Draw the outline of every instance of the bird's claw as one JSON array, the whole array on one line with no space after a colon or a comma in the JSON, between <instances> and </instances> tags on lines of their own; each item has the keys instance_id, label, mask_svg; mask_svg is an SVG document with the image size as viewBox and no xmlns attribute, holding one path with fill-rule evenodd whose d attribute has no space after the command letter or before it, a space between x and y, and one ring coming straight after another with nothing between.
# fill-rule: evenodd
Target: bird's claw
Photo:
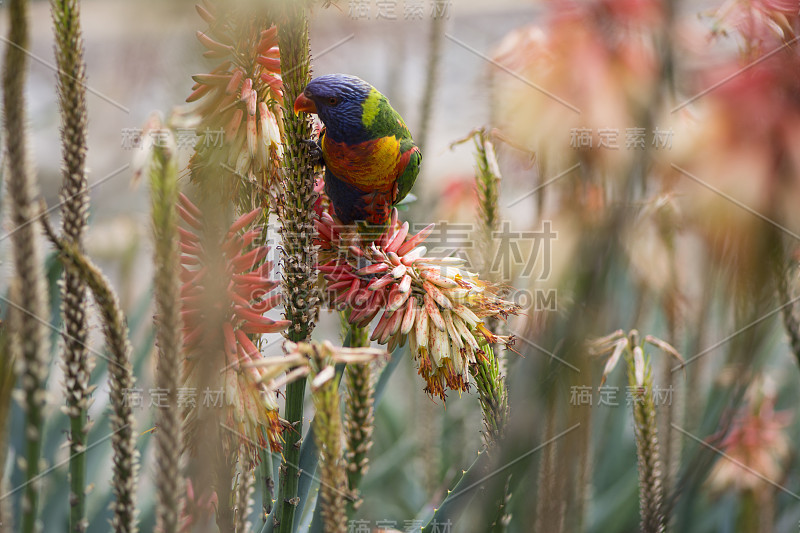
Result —
<instances>
[{"instance_id":1,"label":"bird's claw","mask_svg":"<svg viewBox=\"0 0 800 533\"><path fill-rule=\"evenodd\" d=\"M318 164L323 164L323 156L321 147L318 141L313 139L304 139L300 142L307 146L309 155L313 163Z\"/></svg>"}]
</instances>

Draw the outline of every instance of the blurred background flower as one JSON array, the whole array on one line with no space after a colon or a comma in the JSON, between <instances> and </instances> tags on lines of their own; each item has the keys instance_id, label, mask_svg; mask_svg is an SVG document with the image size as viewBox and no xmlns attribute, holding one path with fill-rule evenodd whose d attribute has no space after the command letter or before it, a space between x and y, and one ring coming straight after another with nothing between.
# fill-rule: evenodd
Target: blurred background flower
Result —
<instances>
[{"instance_id":1,"label":"blurred background flower","mask_svg":"<svg viewBox=\"0 0 800 533\"><path fill-rule=\"evenodd\" d=\"M713 490L719 492L730 490L759 492L763 491L772 492L775 488L769 481L781 482L785 476L787 461L792 450L786 429L793 419L790 411L775 411L775 399L774 387L762 379L755 382L748 391L748 401L733 420L733 425L718 447L725 455L717 460L708 481Z\"/></svg>"},{"instance_id":2,"label":"blurred background flower","mask_svg":"<svg viewBox=\"0 0 800 533\"><path fill-rule=\"evenodd\" d=\"M231 225L219 246L225 268L221 285L226 288L223 299L214 301L214 295L207 294L207 287L218 286L208 279L209 273L203 245L203 213L185 196L181 194L179 212L187 227L180 229L181 240L182 316L184 327L184 344L187 357L186 383L192 384L196 378L193 373L197 357L202 357L206 330L209 326L207 316L213 314L207 306L212 302L225 321L216 327L222 327L225 353L220 355L218 366L224 374L225 393L224 397L229 425L237 430L233 434L241 439L241 443L250 453L253 461L258 462L260 447L268 446L275 451L281 450L280 438L281 426L279 421L276 391L266 385L265 378L253 363L261 360L263 356L257 345L262 334L277 333L285 329L290 323L285 320L273 320L263 315L279 304L282 294L273 291L279 284L271 279L272 262L263 262L269 247L256 244L261 235L261 227L253 227L253 223L261 214L260 208L241 216ZM281 370L290 368L287 363Z\"/></svg>"}]
</instances>

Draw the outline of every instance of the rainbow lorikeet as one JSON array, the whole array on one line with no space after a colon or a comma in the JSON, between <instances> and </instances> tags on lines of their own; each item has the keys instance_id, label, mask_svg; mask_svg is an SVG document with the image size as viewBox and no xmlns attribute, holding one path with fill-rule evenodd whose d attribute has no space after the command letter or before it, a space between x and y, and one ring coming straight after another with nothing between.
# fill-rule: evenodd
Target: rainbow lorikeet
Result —
<instances>
[{"instance_id":1,"label":"rainbow lorikeet","mask_svg":"<svg viewBox=\"0 0 800 533\"><path fill-rule=\"evenodd\" d=\"M332 74L318 77L312 80L294 102L294 112L316 113L324 125L318 143L325 166L325 191L331 202L336 217L344 224L363 223L375 227L384 226L389 219L392 207L402 200L410 192L418 173L422 156L402 118L391 106L387 98L368 83L357 77L343 74Z\"/></svg>"}]
</instances>

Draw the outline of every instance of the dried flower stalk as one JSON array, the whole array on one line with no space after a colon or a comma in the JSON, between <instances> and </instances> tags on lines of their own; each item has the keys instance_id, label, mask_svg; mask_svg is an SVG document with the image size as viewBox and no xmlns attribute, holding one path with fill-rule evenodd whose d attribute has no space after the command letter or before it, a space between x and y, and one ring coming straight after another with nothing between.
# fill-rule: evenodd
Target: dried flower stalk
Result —
<instances>
[{"instance_id":1,"label":"dried flower stalk","mask_svg":"<svg viewBox=\"0 0 800 533\"><path fill-rule=\"evenodd\" d=\"M111 416L113 461L112 489L116 498L112 505L113 518L110 522L115 533L136 533L138 529L136 522L136 492L138 468L138 454L134 429L134 418L131 404L126 398L126 394L134 385L128 327L117 297L108 281L98 268L73 244L57 238L44 217L43 224L49 238L59 251L66 267L82 278L92 293L102 317L104 333L111 357L109 367L109 393L112 410Z\"/></svg>"},{"instance_id":2,"label":"dried flower stalk","mask_svg":"<svg viewBox=\"0 0 800 533\"><path fill-rule=\"evenodd\" d=\"M87 119L84 48L80 22L79 3L75 0L54 0L51 5L55 32L56 49L55 53L58 69L57 84L62 120L63 181L60 196L62 204L62 238L80 249L87 224L89 204L87 179L85 165L87 141ZM64 381L66 392L66 412L70 419L70 532L84 532L88 525L85 518L85 482L86 456L84 452L90 427L86 412L90 401L89 381L91 370L87 344L86 288L80 276L65 270L61 289L62 299L62 312L65 328L63 358Z\"/></svg>"},{"instance_id":3,"label":"dried flower stalk","mask_svg":"<svg viewBox=\"0 0 800 533\"><path fill-rule=\"evenodd\" d=\"M352 517L361 502L358 491L359 484L367 470L368 461L367 454L373 444L372 437L374 418L374 382L375 374L373 366L366 365L347 365L345 372L347 391L347 397L345 405L346 468L350 497L348 501L348 516ZM366 347L370 345L368 328L355 326L349 323L345 325L349 331L349 347ZM347 320L346 316L342 315L343 322Z\"/></svg>"},{"instance_id":4,"label":"dried flower stalk","mask_svg":"<svg viewBox=\"0 0 800 533\"><path fill-rule=\"evenodd\" d=\"M419 133L417 137L417 144L423 152L428 145L430 128L438 85L437 80L440 70L442 55L442 44L444 39L446 16L442 13L433 12L428 40L428 55L426 65L425 82L420 110L420 122ZM437 9L436 3L433 10Z\"/></svg>"},{"instance_id":5,"label":"dried flower stalk","mask_svg":"<svg viewBox=\"0 0 800 533\"><path fill-rule=\"evenodd\" d=\"M28 483L23 492L21 532L31 533L35 530L38 507L41 442L41 430L44 422L42 409L46 399L45 386L48 370L47 359L49 351L46 327L48 315L41 258L36 242L35 226L31 223L38 212L34 199L38 193L33 174L27 159L26 110L24 91L27 70L28 28L28 2L24 0L10 0L8 7L9 28L3 72L3 107L5 123L7 182L11 219L14 229L11 234L14 274L11 289L12 303L9 318L14 327L10 329L10 354L18 363L18 370L22 391L22 407L25 414L24 430L25 450L20 462Z\"/></svg>"},{"instance_id":6,"label":"dried flower stalk","mask_svg":"<svg viewBox=\"0 0 800 533\"><path fill-rule=\"evenodd\" d=\"M239 456L240 460L239 467L236 472L238 476L235 495L235 500L234 533L248 533L251 529L248 519L252 511L253 500L252 495L254 491L255 478L254 474L256 465L249 457L245 450L240 450Z\"/></svg>"},{"instance_id":7,"label":"dried flower stalk","mask_svg":"<svg viewBox=\"0 0 800 533\"><path fill-rule=\"evenodd\" d=\"M590 345L590 351L596 355L610 353L601 378L601 386L623 356L627 360L629 388L634 392L632 404L639 476L641 528L642 533L660 533L666 531L666 519L664 511L664 472L659 447L655 400L653 394L652 362L645 356L643 345L648 344L657 348L683 363L683 359L674 347L662 340L649 335L644 338L644 342L640 342L639 331L633 330L626 335L621 329L607 336L594 340Z\"/></svg>"},{"instance_id":8,"label":"dried flower stalk","mask_svg":"<svg viewBox=\"0 0 800 533\"><path fill-rule=\"evenodd\" d=\"M537 483L537 494L541 495L537 498L534 531L550 531L559 532L563 531L565 506L560 503L560 476L558 472L559 455L564 453L562 443L557 437L556 425L557 415L557 404L551 397L546 402L546 419L543 438L545 442L551 443L542 452L542 456L539 467Z\"/></svg>"},{"instance_id":9,"label":"dried flower stalk","mask_svg":"<svg viewBox=\"0 0 800 533\"><path fill-rule=\"evenodd\" d=\"M347 492L347 479L342 444L342 422L339 409L338 382L335 376L336 372L332 362L320 353L315 351L311 360L312 396L315 408L314 426L315 436L319 440L321 458L320 465L321 480L319 498L325 532L347 533L347 518L345 496Z\"/></svg>"},{"instance_id":10,"label":"dried flower stalk","mask_svg":"<svg viewBox=\"0 0 800 533\"><path fill-rule=\"evenodd\" d=\"M629 385L639 387L634 395L633 412L637 451L640 493L639 498L641 521L641 532L646 533L663 533L666 529L666 522L663 510L664 491L662 481L664 473L660 456L655 403L653 396L653 384L652 367L647 360L643 381L637 377L636 359L643 356L641 346L633 347L634 357L629 360L628 369Z\"/></svg>"}]
</instances>

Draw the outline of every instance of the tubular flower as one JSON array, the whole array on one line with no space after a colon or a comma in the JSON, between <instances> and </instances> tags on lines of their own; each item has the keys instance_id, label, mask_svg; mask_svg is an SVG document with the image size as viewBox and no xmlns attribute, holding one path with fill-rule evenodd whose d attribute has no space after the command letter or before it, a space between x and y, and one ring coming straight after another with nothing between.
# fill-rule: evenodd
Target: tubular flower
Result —
<instances>
[{"instance_id":1,"label":"tubular flower","mask_svg":"<svg viewBox=\"0 0 800 533\"><path fill-rule=\"evenodd\" d=\"M789 40L795 36L795 30L800 11L798 3L793 0L758 0L754 1L734 0L726 0L713 14L713 23L712 30L713 34L726 36L730 33L738 33L744 41L744 52L755 57L762 54L765 48L769 50Z\"/></svg>"},{"instance_id":2,"label":"tubular flower","mask_svg":"<svg viewBox=\"0 0 800 533\"><path fill-rule=\"evenodd\" d=\"M791 446L787 430L792 418L789 411L775 411L775 398L773 392L761 389L763 380L758 379L748 392L749 402L733 421L730 431L718 445L730 460L718 460L708 477L708 482L713 491L720 492L731 489L738 490L769 491L769 485L764 479L780 480L786 471L786 463L790 455Z\"/></svg>"},{"instance_id":3,"label":"tubular flower","mask_svg":"<svg viewBox=\"0 0 800 533\"><path fill-rule=\"evenodd\" d=\"M195 83L186 102L201 101L195 112L199 119L197 134L196 153L191 162L192 178L203 180L219 173L232 173L223 190L233 195L244 185L258 187L262 191L268 190L274 182L282 153L281 107L283 100L279 50L277 44L277 27L269 24L261 10L245 16L232 14L231 8L205 0L196 9L209 26L205 32L197 31L197 38L206 49L203 56L223 61L209 73L192 76ZM240 194L244 202L252 202L251 198L266 198L265 194Z\"/></svg>"},{"instance_id":4,"label":"tubular flower","mask_svg":"<svg viewBox=\"0 0 800 533\"><path fill-rule=\"evenodd\" d=\"M354 348L336 347L328 341L321 342L302 342L296 343L288 340L284 342L285 356L279 357L257 358L242 364L242 368L255 370L260 374L258 381L266 385L269 390L276 390L287 383L313 374L312 389L314 390L335 375L334 364L367 364L388 356L387 351L365 347Z\"/></svg>"},{"instance_id":5,"label":"tubular flower","mask_svg":"<svg viewBox=\"0 0 800 533\"><path fill-rule=\"evenodd\" d=\"M515 144L531 147L541 156L564 158L563 144L576 130L585 131L588 140L568 157L590 161L615 176L625 175L619 169L628 167L634 152L627 150L590 150L587 146L603 142L598 132L608 127L633 126L650 106L650 95L658 83L660 70L655 36L663 24L662 3L654 0L591 0L576 2L548 2L548 23L524 26L509 33L493 51L490 74L495 78L498 126ZM555 105L550 97L527 86L518 86L507 81L501 70L509 69L546 88L549 94L558 96L560 103ZM591 207L592 195L584 193L569 198ZM537 121L525 120L529 116L537 116Z\"/></svg>"},{"instance_id":6,"label":"tubular flower","mask_svg":"<svg viewBox=\"0 0 800 533\"><path fill-rule=\"evenodd\" d=\"M223 306L221 310L225 357L223 367L225 390L225 402L228 409L228 421L246 437L245 444L257 458L257 447L269 445L275 451L280 449L280 425L275 389L268 385L268 380L274 377L273 373L260 370L250 364L264 358L251 338L267 333L278 333L290 324L285 320L272 320L262 315L280 303L281 293L270 294L279 284L268 277L273 263L262 262L268 251L267 246L253 246L262 229L249 227L261 214L261 209L256 209L235 221L224 236L219 249L223 255L225 298L215 300L215 305ZM202 352L203 333L207 325L205 304L211 299L204 288L209 284L201 235L195 232L202 232L201 211L184 196L180 196L179 213L190 229L180 229L182 287L181 292L184 344L191 370L191 355Z\"/></svg>"},{"instance_id":7,"label":"tubular flower","mask_svg":"<svg viewBox=\"0 0 800 533\"><path fill-rule=\"evenodd\" d=\"M294 368L298 376L308 375L311 364L315 375L319 376L319 383L312 383L312 388L333 376L334 368L329 365L337 363L350 364L366 364L381 358L385 358L388 354L383 350L364 347L356 348L336 347L328 341L318 342L301 342L297 343L286 340L284 344L285 357L277 358L265 358L248 364L247 366L265 369L265 376L277 376L286 368ZM289 381L294 380L296 376L291 372L279 380L269 381L271 388L277 388Z\"/></svg>"},{"instance_id":8,"label":"tubular flower","mask_svg":"<svg viewBox=\"0 0 800 533\"><path fill-rule=\"evenodd\" d=\"M409 236L409 223L399 224L395 208L385 232L366 247L343 226L338 226L326 211L315 221L320 249L320 270L324 275L330 300L335 305L351 307L350 322L364 328L376 317L381 316L370 338L381 344L387 344L390 351L408 341L418 367L418 372L426 381L425 391L444 400L446 388L460 392L468 389L469 367L480 359L494 356L484 348L489 344L513 345L514 337L494 335L486 326L484 320L489 317L503 317L520 312L520 306L500 298L501 287L480 280L477 275L462 268L465 261L454 257L436 258L425 257L426 248L420 245L433 229L433 223L415 235Z\"/></svg>"}]
</instances>

